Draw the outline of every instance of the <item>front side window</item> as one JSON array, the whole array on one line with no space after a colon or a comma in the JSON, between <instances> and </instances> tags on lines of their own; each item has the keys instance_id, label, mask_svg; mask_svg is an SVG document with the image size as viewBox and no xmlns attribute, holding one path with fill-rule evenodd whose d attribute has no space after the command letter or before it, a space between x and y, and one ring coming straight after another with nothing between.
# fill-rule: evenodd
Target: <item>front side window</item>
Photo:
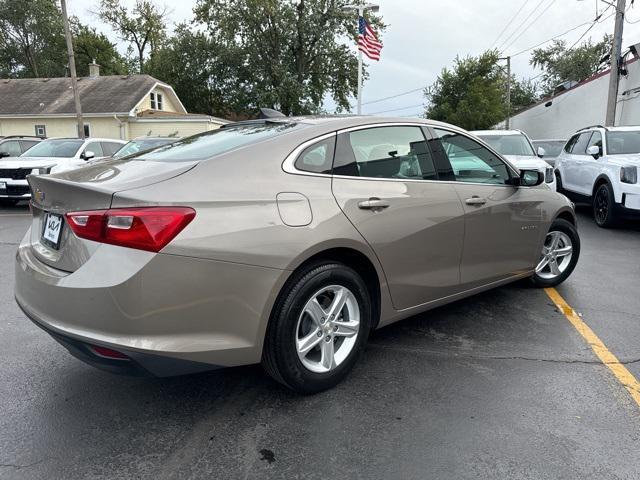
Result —
<instances>
[{"instance_id":1,"label":"front side window","mask_svg":"<svg viewBox=\"0 0 640 480\"><path fill-rule=\"evenodd\" d=\"M636 154L640 153L640 131L606 131L607 147L607 154L611 154L615 155L620 154Z\"/></svg>"},{"instance_id":2,"label":"front side window","mask_svg":"<svg viewBox=\"0 0 640 480\"><path fill-rule=\"evenodd\" d=\"M336 167L333 174L376 178L426 180L437 180L436 170L423 133L420 127L408 126L376 127L350 132L340 136L336 158Z\"/></svg>"},{"instance_id":3,"label":"front side window","mask_svg":"<svg viewBox=\"0 0 640 480\"><path fill-rule=\"evenodd\" d=\"M100 142L92 142L88 144L87 145L84 151L84 155L87 152L92 152L96 158L104 156L102 148Z\"/></svg>"},{"instance_id":4,"label":"front side window","mask_svg":"<svg viewBox=\"0 0 640 480\"><path fill-rule=\"evenodd\" d=\"M581 133L572 148L570 152L574 155L586 155L586 149L590 138L592 133L590 130L589 132Z\"/></svg>"},{"instance_id":5,"label":"front side window","mask_svg":"<svg viewBox=\"0 0 640 480\"><path fill-rule=\"evenodd\" d=\"M599 149L601 155L603 151L602 137L601 133L598 131L594 131L587 145L587 149L592 146L597 146Z\"/></svg>"},{"instance_id":6,"label":"front side window","mask_svg":"<svg viewBox=\"0 0 640 480\"><path fill-rule=\"evenodd\" d=\"M530 143L524 135L506 134L496 134L494 135L477 135L495 150L502 155L525 156L536 156Z\"/></svg>"},{"instance_id":7,"label":"front side window","mask_svg":"<svg viewBox=\"0 0 640 480\"><path fill-rule=\"evenodd\" d=\"M26 157L45 157L66 158L70 158L74 157L83 144L83 140L67 139L53 139L40 142L22 154Z\"/></svg>"},{"instance_id":8,"label":"front side window","mask_svg":"<svg viewBox=\"0 0 640 480\"><path fill-rule=\"evenodd\" d=\"M22 153L20 146L19 141L15 140L12 140L4 142L0 145L0 152L5 156L9 156L13 157L18 156Z\"/></svg>"},{"instance_id":9,"label":"front side window","mask_svg":"<svg viewBox=\"0 0 640 480\"><path fill-rule=\"evenodd\" d=\"M311 145L301 152L295 162L296 169L307 172L316 173L330 173L332 168L335 140L335 136Z\"/></svg>"},{"instance_id":10,"label":"front side window","mask_svg":"<svg viewBox=\"0 0 640 480\"><path fill-rule=\"evenodd\" d=\"M434 129L441 142L444 152L451 163L456 181L472 183L501 184L506 184L510 177L509 169L501 159L479 143L464 135L446 130Z\"/></svg>"}]
</instances>

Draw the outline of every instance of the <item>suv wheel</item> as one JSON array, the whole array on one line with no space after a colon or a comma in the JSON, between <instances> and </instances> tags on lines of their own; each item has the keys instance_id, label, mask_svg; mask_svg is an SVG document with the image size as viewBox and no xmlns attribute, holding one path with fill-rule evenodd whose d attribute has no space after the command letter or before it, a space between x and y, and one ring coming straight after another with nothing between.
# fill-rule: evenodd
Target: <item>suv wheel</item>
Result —
<instances>
[{"instance_id":1,"label":"suv wheel","mask_svg":"<svg viewBox=\"0 0 640 480\"><path fill-rule=\"evenodd\" d=\"M578 260L580 249L580 240L576 228L568 221L561 219L556 219L551 226L545 238L541 254L532 279L534 285L541 287L553 287L563 282L572 272Z\"/></svg>"},{"instance_id":2,"label":"suv wheel","mask_svg":"<svg viewBox=\"0 0 640 480\"><path fill-rule=\"evenodd\" d=\"M593 211L595 220L598 226L605 228L611 227L615 225L615 203L611 186L607 183L602 183L597 189L593 199Z\"/></svg>"},{"instance_id":3,"label":"suv wheel","mask_svg":"<svg viewBox=\"0 0 640 480\"><path fill-rule=\"evenodd\" d=\"M344 264L324 262L310 266L298 274L289 284L272 316L266 336L262 363L266 371L276 380L295 391L306 394L315 393L332 387L341 381L353 367L364 350L371 325L371 302L368 290L362 278L352 269Z\"/></svg>"}]
</instances>

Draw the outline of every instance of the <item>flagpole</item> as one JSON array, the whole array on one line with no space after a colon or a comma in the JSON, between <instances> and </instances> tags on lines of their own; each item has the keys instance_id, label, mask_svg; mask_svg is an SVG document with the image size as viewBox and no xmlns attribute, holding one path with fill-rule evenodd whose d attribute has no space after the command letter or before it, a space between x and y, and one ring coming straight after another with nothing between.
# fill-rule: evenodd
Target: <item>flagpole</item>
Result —
<instances>
[{"instance_id":1,"label":"flagpole","mask_svg":"<svg viewBox=\"0 0 640 480\"><path fill-rule=\"evenodd\" d=\"M363 58L363 54L361 50L359 50L358 61L357 94L357 114L360 115L362 114L362 80ZM359 27L360 19L364 14L364 8L359 6L358 11L358 29Z\"/></svg>"}]
</instances>

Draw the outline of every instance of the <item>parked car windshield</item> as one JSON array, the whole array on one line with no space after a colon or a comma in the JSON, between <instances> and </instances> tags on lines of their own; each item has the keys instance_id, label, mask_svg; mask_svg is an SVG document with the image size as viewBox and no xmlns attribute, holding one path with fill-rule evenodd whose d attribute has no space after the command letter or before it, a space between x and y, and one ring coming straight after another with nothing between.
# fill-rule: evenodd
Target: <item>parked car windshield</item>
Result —
<instances>
[{"instance_id":1,"label":"parked car windshield","mask_svg":"<svg viewBox=\"0 0 640 480\"><path fill-rule=\"evenodd\" d=\"M45 157L68 158L73 158L84 143L84 140L66 139L52 139L50 140L42 141L24 152L20 157Z\"/></svg>"},{"instance_id":2,"label":"parked car windshield","mask_svg":"<svg viewBox=\"0 0 640 480\"><path fill-rule=\"evenodd\" d=\"M166 138L164 139L149 139L133 140L124 145L123 147L113 154L113 158L120 158L129 155L144 151L160 146L168 144L177 140L178 139L172 138Z\"/></svg>"},{"instance_id":3,"label":"parked car windshield","mask_svg":"<svg viewBox=\"0 0 640 480\"><path fill-rule=\"evenodd\" d=\"M157 148L149 152L142 153L134 158L138 160L173 162L195 161L204 160L240 147L273 137L294 129L302 128L302 125L290 122L268 122L265 123L242 125L221 128L217 130L200 134L185 138L171 144Z\"/></svg>"},{"instance_id":4,"label":"parked car windshield","mask_svg":"<svg viewBox=\"0 0 640 480\"><path fill-rule=\"evenodd\" d=\"M640 130L636 131L610 131L606 132L607 146L608 154L635 154L640 153Z\"/></svg>"},{"instance_id":5,"label":"parked car windshield","mask_svg":"<svg viewBox=\"0 0 640 480\"><path fill-rule=\"evenodd\" d=\"M487 143L495 150L502 155L527 156L536 156L527 138L523 135L500 135L502 134L488 135L479 135L477 136Z\"/></svg>"},{"instance_id":6,"label":"parked car windshield","mask_svg":"<svg viewBox=\"0 0 640 480\"><path fill-rule=\"evenodd\" d=\"M565 140L552 140L548 141L533 141L535 147L542 147L545 151L545 157L555 157L559 156L566 142Z\"/></svg>"}]
</instances>

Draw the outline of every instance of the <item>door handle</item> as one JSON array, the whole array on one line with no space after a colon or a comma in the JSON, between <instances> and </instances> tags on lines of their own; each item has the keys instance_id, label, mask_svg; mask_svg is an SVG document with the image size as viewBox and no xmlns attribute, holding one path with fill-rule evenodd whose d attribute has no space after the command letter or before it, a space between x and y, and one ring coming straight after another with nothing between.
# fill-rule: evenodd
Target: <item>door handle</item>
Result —
<instances>
[{"instance_id":1,"label":"door handle","mask_svg":"<svg viewBox=\"0 0 640 480\"><path fill-rule=\"evenodd\" d=\"M487 202L486 198L482 198L477 196L472 196L472 197L465 200L466 205L476 205L478 206L483 205Z\"/></svg>"},{"instance_id":2,"label":"door handle","mask_svg":"<svg viewBox=\"0 0 640 480\"><path fill-rule=\"evenodd\" d=\"M387 208L390 206L388 202L376 197L372 197L367 200L358 202L358 208L368 210L379 210Z\"/></svg>"}]
</instances>

